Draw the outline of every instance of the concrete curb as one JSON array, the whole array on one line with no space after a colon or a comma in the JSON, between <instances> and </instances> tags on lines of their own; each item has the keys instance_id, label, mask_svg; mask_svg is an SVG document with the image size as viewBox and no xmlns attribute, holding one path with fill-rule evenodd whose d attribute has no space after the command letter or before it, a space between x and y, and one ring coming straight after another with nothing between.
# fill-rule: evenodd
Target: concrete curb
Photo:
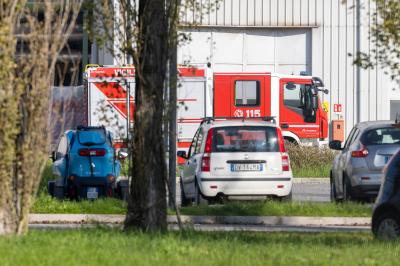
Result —
<instances>
[{"instance_id":1,"label":"concrete curb","mask_svg":"<svg viewBox=\"0 0 400 266\"><path fill-rule=\"evenodd\" d=\"M248 225L289 226L369 226L371 223L371 218L365 217L315 217L293 216L194 216L182 215L181 218L182 222L186 224L216 224L239 225ZM75 224L94 224L98 223L105 224L122 224L125 218L125 215L112 215L90 214L30 214L29 219L29 224L64 224L68 223ZM176 216L168 216L167 219L168 223L172 224L176 224L177 220Z\"/></svg>"}]
</instances>

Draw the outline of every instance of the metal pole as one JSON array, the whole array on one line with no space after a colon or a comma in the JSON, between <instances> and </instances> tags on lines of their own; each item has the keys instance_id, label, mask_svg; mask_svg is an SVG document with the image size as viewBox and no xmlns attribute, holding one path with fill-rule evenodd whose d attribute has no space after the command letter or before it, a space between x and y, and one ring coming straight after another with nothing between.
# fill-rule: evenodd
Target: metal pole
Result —
<instances>
[{"instance_id":1,"label":"metal pole","mask_svg":"<svg viewBox=\"0 0 400 266\"><path fill-rule=\"evenodd\" d=\"M126 126L126 136L128 142L130 139L130 82L129 84L126 80L125 82L126 88L126 106L127 110L126 115L127 113Z\"/></svg>"}]
</instances>

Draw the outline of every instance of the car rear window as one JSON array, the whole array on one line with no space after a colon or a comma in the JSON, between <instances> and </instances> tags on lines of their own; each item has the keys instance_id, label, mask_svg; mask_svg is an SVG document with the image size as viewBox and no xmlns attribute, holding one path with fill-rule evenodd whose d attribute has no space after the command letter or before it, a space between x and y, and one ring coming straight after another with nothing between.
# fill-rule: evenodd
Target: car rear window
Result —
<instances>
[{"instance_id":1,"label":"car rear window","mask_svg":"<svg viewBox=\"0 0 400 266\"><path fill-rule=\"evenodd\" d=\"M392 127L387 127L383 128L379 128L370 130L366 132L363 139L363 143L366 145L375 145L396 144L400 144L400 128Z\"/></svg>"},{"instance_id":2,"label":"car rear window","mask_svg":"<svg viewBox=\"0 0 400 266\"><path fill-rule=\"evenodd\" d=\"M277 131L275 127L267 127L245 126L236 127L224 127L214 128L213 133L213 152L279 152L279 146L278 142Z\"/></svg>"},{"instance_id":3,"label":"car rear window","mask_svg":"<svg viewBox=\"0 0 400 266\"><path fill-rule=\"evenodd\" d=\"M96 145L100 145L105 143L106 141L106 135L104 130L102 129L91 129L93 130L88 130L78 131L78 140L80 144L88 146Z\"/></svg>"}]
</instances>

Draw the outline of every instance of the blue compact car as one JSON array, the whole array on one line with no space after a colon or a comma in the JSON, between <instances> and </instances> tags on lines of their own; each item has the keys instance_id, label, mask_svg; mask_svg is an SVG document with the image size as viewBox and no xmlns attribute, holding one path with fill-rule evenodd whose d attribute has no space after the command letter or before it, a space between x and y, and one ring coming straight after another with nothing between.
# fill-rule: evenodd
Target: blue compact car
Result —
<instances>
[{"instance_id":1,"label":"blue compact car","mask_svg":"<svg viewBox=\"0 0 400 266\"><path fill-rule=\"evenodd\" d=\"M66 198L73 199L96 199L100 197L119 197L124 198L128 188L128 184L127 180L118 180L120 173L120 163L119 159L124 159L127 154L121 153L117 155L112 143L112 134L103 127L86 127L80 126L75 130L68 130L62 135L58 144L57 150L52 152L53 168L53 173L58 179L48 182L48 188L49 194L60 199Z\"/></svg>"}]
</instances>

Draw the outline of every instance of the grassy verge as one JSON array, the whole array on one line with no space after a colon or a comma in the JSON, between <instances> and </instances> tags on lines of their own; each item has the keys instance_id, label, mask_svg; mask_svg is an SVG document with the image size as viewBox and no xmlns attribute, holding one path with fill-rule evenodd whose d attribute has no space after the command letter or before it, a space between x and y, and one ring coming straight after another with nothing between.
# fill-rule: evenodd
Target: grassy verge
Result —
<instances>
[{"instance_id":1,"label":"grassy verge","mask_svg":"<svg viewBox=\"0 0 400 266\"><path fill-rule=\"evenodd\" d=\"M189 231L158 234L146 234L135 232L126 233L116 230L97 228L96 229L65 231L33 231L22 237L10 237L0 238L0 265L175 265L313 265L397 265L400 246L398 242L387 243L374 240L370 233L267 233L223 232L197 232Z\"/></svg>"},{"instance_id":2,"label":"grassy verge","mask_svg":"<svg viewBox=\"0 0 400 266\"><path fill-rule=\"evenodd\" d=\"M116 199L109 198L105 199L100 199L93 201L89 201L85 200L77 202L78 201L70 201L66 200L62 201L57 200L49 196L50 195L40 194L36 199L34 204L31 209L31 213L49 213L72 214L126 214L126 203L120 200Z\"/></svg>"},{"instance_id":3,"label":"grassy verge","mask_svg":"<svg viewBox=\"0 0 400 266\"><path fill-rule=\"evenodd\" d=\"M223 205L206 206L206 205L197 207L193 206L181 208L181 213L187 215L214 215L233 216L237 215L242 216L319 216L330 217L328 216L337 217L371 217L372 207L369 205L365 205L357 203L324 203L302 202L288 202L266 201L264 202L230 202Z\"/></svg>"},{"instance_id":4,"label":"grassy verge","mask_svg":"<svg viewBox=\"0 0 400 266\"><path fill-rule=\"evenodd\" d=\"M252 216L309 216L366 217L371 216L371 206L355 203L345 203L341 204L329 203L293 202L285 202L269 201L261 202L229 202L223 205L199 206L181 207L181 214L186 215L226 215L231 216L235 215ZM78 214L82 213L93 214L126 214L126 203L116 199L101 199L93 201L88 201L84 200L79 202L73 201L60 201L43 194L36 199L30 213L53 213ZM168 212L172 215L175 214L172 210Z\"/></svg>"}]
</instances>

